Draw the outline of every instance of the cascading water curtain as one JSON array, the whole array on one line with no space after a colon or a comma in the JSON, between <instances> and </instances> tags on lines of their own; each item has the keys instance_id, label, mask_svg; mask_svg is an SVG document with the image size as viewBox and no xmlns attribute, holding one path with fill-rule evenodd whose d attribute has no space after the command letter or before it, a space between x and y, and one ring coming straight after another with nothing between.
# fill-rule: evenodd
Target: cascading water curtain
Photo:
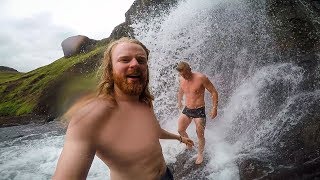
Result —
<instances>
[{"instance_id":1,"label":"cascading water curtain","mask_svg":"<svg viewBox=\"0 0 320 180\"><path fill-rule=\"evenodd\" d=\"M193 70L205 73L214 84L219 93L219 104L218 115L212 122L207 118L206 141L206 151L209 155L209 163L201 170L207 179L239 179L239 173L238 162L242 159L248 157L262 158L268 156L272 156L272 145L280 143L279 137L297 123L301 118L301 113L292 113L294 103L310 96L317 93L309 93L303 94L297 90L304 76L304 69L293 64L277 62L274 49L275 45L269 33L270 31L266 13L265 1L256 2L241 0L226 1L222 0L187 0L181 2L167 14L144 22L136 22L133 26L136 37L144 42L151 51L150 67L152 91L156 97L154 107L161 125L166 129L177 132L177 120L180 112L177 107L178 74L174 68L177 63L183 59L190 63ZM183 146L169 142L162 142L166 160L175 163L177 154L183 151ZM205 97L207 104L206 109L208 113L212 104L208 92ZM197 140L194 126L187 130L193 140ZM185 179L192 179L193 174L186 174Z\"/></svg>"}]
</instances>

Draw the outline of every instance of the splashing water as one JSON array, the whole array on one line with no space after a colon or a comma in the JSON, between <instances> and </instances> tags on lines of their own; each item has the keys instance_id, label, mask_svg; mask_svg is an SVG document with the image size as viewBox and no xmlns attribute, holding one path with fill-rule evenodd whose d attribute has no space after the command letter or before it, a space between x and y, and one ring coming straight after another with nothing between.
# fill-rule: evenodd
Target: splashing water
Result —
<instances>
[{"instance_id":1,"label":"splashing water","mask_svg":"<svg viewBox=\"0 0 320 180\"><path fill-rule=\"evenodd\" d=\"M54 122L42 125L37 125L33 124L20 126L1 128L0 135L6 137L7 140L0 141L0 180L27 180L25 179L40 180L51 179L53 174L62 149L64 138L64 131L60 123ZM88 179L94 180L105 179L109 179L109 170L99 158L95 157L92 166L88 175Z\"/></svg>"},{"instance_id":2,"label":"splashing water","mask_svg":"<svg viewBox=\"0 0 320 180\"><path fill-rule=\"evenodd\" d=\"M266 5L264 1L257 3L241 0L226 1L214 0L188 0L182 2L167 15L155 18L151 21L145 22L137 22L133 25L137 38L143 41L151 51L150 67L151 71L151 86L155 96L155 109L162 128L177 132L177 121L179 114L177 107L178 74L173 67L181 60L188 61L193 70L205 73L214 84L219 93L219 106L218 115L213 121L207 120L206 139L206 150L209 161L203 169L201 174L205 174L207 179L240 179L238 164L243 157L257 157L272 156L272 146L280 144L280 137L294 127L305 115L311 105L320 99L319 91L302 93L298 90L305 77L305 70L301 67L291 63L281 63L277 58L274 41L268 34L269 25L267 20ZM162 143L167 162L172 162L183 149L173 142L167 141ZM187 131L193 140L197 140L195 127L193 123ZM207 104L205 109L209 112L211 105L210 95L207 93L205 97ZM303 104L303 106L297 107L297 104ZM194 177L189 175L185 179Z\"/></svg>"}]
</instances>

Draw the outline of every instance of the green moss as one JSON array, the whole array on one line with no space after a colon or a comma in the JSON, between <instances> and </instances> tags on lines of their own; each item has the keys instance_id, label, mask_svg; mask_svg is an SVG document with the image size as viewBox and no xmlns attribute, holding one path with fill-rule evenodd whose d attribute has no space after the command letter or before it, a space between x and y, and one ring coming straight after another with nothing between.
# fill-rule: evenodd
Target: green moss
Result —
<instances>
[{"instance_id":1,"label":"green moss","mask_svg":"<svg viewBox=\"0 0 320 180\"><path fill-rule=\"evenodd\" d=\"M20 115L27 114L31 113L34 107L34 103L31 103L26 102L22 103L15 113L15 115L19 115L18 116Z\"/></svg>"},{"instance_id":2,"label":"green moss","mask_svg":"<svg viewBox=\"0 0 320 180\"><path fill-rule=\"evenodd\" d=\"M92 72L92 73L75 77L69 79L69 80L65 85L64 87L60 89L59 95L57 101L58 104L60 104L59 108L59 112L65 112L65 111L73 102L84 94L93 93L96 88L97 84L96 72Z\"/></svg>"},{"instance_id":3,"label":"green moss","mask_svg":"<svg viewBox=\"0 0 320 180\"><path fill-rule=\"evenodd\" d=\"M15 113L19 108L19 104L16 102L13 101L9 102L5 102L0 104L0 109L1 115L7 116L8 115L14 115Z\"/></svg>"},{"instance_id":4,"label":"green moss","mask_svg":"<svg viewBox=\"0 0 320 180\"><path fill-rule=\"evenodd\" d=\"M15 72L0 72L0 84L10 81L18 79L23 75L23 73Z\"/></svg>"},{"instance_id":5,"label":"green moss","mask_svg":"<svg viewBox=\"0 0 320 180\"><path fill-rule=\"evenodd\" d=\"M17 115L28 114L32 112L33 108L33 104L31 103L19 101L12 101L8 102L5 102L0 104L0 109L1 115L5 116L10 115Z\"/></svg>"},{"instance_id":6,"label":"green moss","mask_svg":"<svg viewBox=\"0 0 320 180\"><path fill-rule=\"evenodd\" d=\"M41 67L27 73L15 73L1 72L0 75L0 116L9 115L21 115L31 113L34 109L41 96L48 87L61 79L66 71L80 63L90 60L98 60L94 57L102 57L96 55L102 55L104 50L105 50L105 46L98 46L97 48L85 54L81 54L68 58L61 58L48 65ZM84 74L77 79L73 79L74 83L71 81L67 82L72 84L73 90L70 89L67 91L71 93L80 89L81 88L76 86L81 84L85 87L91 87L95 82L94 78L96 73L90 73L88 74ZM9 91L4 92L8 87ZM76 81L82 81L80 83Z\"/></svg>"},{"instance_id":7,"label":"green moss","mask_svg":"<svg viewBox=\"0 0 320 180\"><path fill-rule=\"evenodd\" d=\"M0 88L0 94L4 93L4 92L7 87L6 85L1 85Z\"/></svg>"}]
</instances>

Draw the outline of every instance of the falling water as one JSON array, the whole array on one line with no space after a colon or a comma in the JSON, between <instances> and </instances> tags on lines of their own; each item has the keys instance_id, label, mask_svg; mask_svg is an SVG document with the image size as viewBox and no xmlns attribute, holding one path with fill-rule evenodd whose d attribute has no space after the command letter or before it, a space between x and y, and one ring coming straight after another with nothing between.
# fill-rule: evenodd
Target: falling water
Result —
<instances>
[{"instance_id":1,"label":"falling water","mask_svg":"<svg viewBox=\"0 0 320 180\"><path fill-rule=\"evenodd\" d=\"M196 179L201 174L207 179L239 179L239 171L238 164L245 158L252 157L260 159L271 157L275 154L273 146L282 146L281 137L295 126L308 113L308 109L320 99L319 91L309 92L302 92L300 87L305 77L305 70L301 67L291 63L283 63L276 54L275 43L270 35L271 31L267 16L265 1L256 2L245 0L187 0L182 2L167 15L155 18L151 21L143 22L137 22L133 25L137 38L142 40L152 52L150 61L152 89L155 95L155 111L162 127L173 132L177 132L177 120L180 113L177 108L178 75L174 68L180 60L188 61L193 70L204 73L212 81L219 93L219 102L218 115L213 121L207 120L206 139L206 150L208 162L202 170L185 175L185 179ZM167 162L175 162L177 155L183 151L182 147L174 142L164 141L162 143ZM188 132L192 139L197 140L195 126L192 124ZM210 112L211 102L208 92L205 96L207 102L206 111ZM185 167L179 167L178 171Z\"/></svg>"},{"instance_id":2,"label":"falling water","mask_svg":"<svg viewBox=\"0 0 320 180\"><path fill-rule=\"evenodd\" d=\"M275 45L269 34L269 28L264 1L258 3L242 0L185 0L165 15L146 22L137 22L132 25L135 31L136 37L144 42L151 51L150 64L150 74L152 91L155 96L154 108L159 121L163 128L172 132L177 132L177 119L180 113L176 105L177 101L176 96L178 86L177 73L174 69L176 63L183 59L189 62L193 70L204 73L212 81L219 93L219 103L218 116L213 120L207 119L206 140L206 146L205 150L207 163L197 171L204 179L227 180L239 179L239 171L238 164L242 159L250 157L261 158L274 156L273 146L281 145L280 137L296 125L305 115L312 104L320 100L320 91L308 92L303 92L299 90L306 71L301 67L291 63L283 63L277 59L274 49ZM1 136L5 136L7 140L0 139L0 179L50 179L53 173L63 145L63 133L47 129L43 126L39 127L40 131L29 130L31 126L23 126L2 129ZM162 140L161 141L166 162L170 164L177 162L177 155L184 151L184 146L176 141ZM96 157L89 172L88 179L109 179L109 169ZM197 141L194 124L187 131L193 140ZM209 112L211 105L210 94L205 94L206 102L206 111ZM196 175L191 172L184 175L184 179L195 179ZM10 137L13 131L15 135L26 132L26 136ZM194 159L186 162L192 164ZM180 167L174 171L182 171Z\"/></svg>"}]
</instances>

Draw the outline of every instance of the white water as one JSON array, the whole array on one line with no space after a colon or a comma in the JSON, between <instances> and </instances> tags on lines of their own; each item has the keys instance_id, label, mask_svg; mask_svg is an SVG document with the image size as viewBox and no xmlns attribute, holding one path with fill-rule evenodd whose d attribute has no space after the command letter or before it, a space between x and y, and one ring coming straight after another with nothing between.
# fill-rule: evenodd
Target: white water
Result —
<instances>
[{"instance_id":1,"label":"white water","mask_svg":"<svg viewBox=\"0 0 320 180\"><path fill-rule=\"evenodd\" d=\"M234 180L239 179L238 161L246 157L253 157L262 158L267 155L271 157L273 153L269 147L275 144L279 144L279 137L298 123L301 118L308 112L308 107L313 103L320 100L320 91L310 92L299 92L298 88L304 76L304 70L296 65L288 63L274 63L273 42L266 32L268 27L264 10L264 3L262 2L258 5L239 0L186 0L180 4L167 15L147 22L137 22L134 26L137 38L143 41L151 51L150 67L152 90L155 96L155 110L160 123L163 128L172 132L177 132L177 119L180 113L176 107L177 79L177 72L173 69L176 63L183 58L187 58L193 69L206 74L216 87L220 95L218 115L214 120L207 119L206 140L206 150L209 162L201 171L206 173L206 179L225 180ZM38 133L6 141L0 143L0 179L26 180L50 179L54 171L63 143L64 136L50 133ZM164 154L167 163L175 163L177 155L184 150L184 146L176 141L161 140ZM89 172L88 179L109 179L109 169L96 157ZM187 131L192 139L196 141L195 127L193 123ZM210 94L206 93L207 113L211 106ZM192 175L188 175L188 178L192 179Z\"/></svg>"},{"instance_id":2,"label":"white water","mask_svg":"<svg viewBox=\"0 0 320 180\"><path fill-rule=\"evenodd\" d=\"M143 22L137 22L133 26L136 31L136 36L146 44L151 51L151 57L150 64L152 89L155 95L155 105L158 118L164 128L176 132L177 126L177 120L179 113L176 107L177 100L176 95L178 87L178 75L174 68L177 63L183 59L190 63L193 70L205 73L214 84L219 93L219 105L218 116L212 121L207 118L206 141L206 151L209 155L209 162L203 169L201 174L210 174L205 177L211 179L232 180L239 179L238 163L243 159L249 157L257 158L272 157L274 153L270 147L281 144L280 137L295 126L308 112L308 108L320 99L319 90L314 92L299 92L299 87L304 77L305 69L290 63L277 63L278 59L274 49L275 45L272 39L268 34L269 28L264 1L250 3L245 0L187 0L182 2L166 16L156 18L151 21ZM173 142L167 141L163 146L164 152L170 152L167 161L171 162L182 149ZM193 140L197 140L194 124L187 130ZM206 109L208 113L211 106L210 96L207 92L206 97ZM194 179L195 175L190 173L185 179Z\"/></svg>"},{"instance_id":3,"label":"white water","mask_svg":"<svg viewBox=\"0 0 320 180\"><path fill-rule=\"evenodd\" d=\"M7 180L11 179L18 180L38 180L51 179L53 173L63 144L63 136L52 136L43 139L29 140L21 141L15 145L11 145L8 147L1 147L0 156L0 175L1 173L0 179ZM108 178L109 174L107 169L99 159L95 159L89 174L89 179L104 179ZM3 143L0 144L3 146Z\"/></svg>"}]
</instances>

